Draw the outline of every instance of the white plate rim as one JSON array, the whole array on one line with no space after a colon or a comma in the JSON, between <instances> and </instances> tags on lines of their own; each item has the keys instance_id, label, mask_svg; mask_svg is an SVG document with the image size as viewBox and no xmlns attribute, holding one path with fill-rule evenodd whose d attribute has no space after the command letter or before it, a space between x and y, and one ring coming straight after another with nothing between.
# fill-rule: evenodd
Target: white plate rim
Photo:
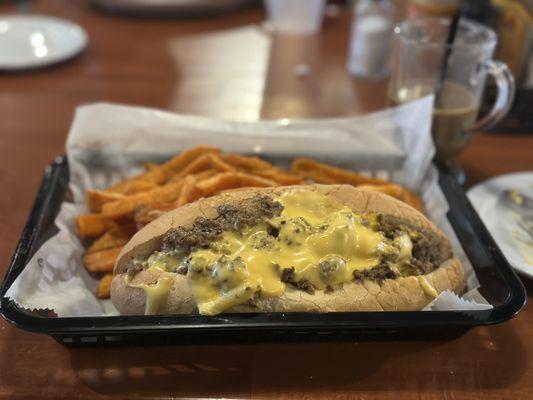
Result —
<instances>
[{"instance_id":1,"label":"white plate rim","mask_svg":"<svg viewBox=\"0 0 533 400\"><path fill-rule=\"evenodd\" d=\"M71 59L82 52L87 47L88 41L88 33L82 26L72 21L54 16L33 14L6 14L0 16L0 22L5 21L11 23L16 23L19 21L26 21L33 20L41 23L52 24L71 29L73 28L77 30L79 34L79 42L68 51L47 57L39 58L34 58L30 61L22 62L0 62L0 71L12 71L33 69L48 66L62 62Z\"/></svg>"},{"instance_id":2,"label":"white plate rim","mask_svg":"<svg viewBox=\"0 0 533 400\"><path fill-rule=\"evenodd\" d=\"M483 219L483 214L480 209L479 199L482 198L482 191L489 185L497 184L500 182L508 182L509 180L520 179L528 177L533 178L533 171L519 171L510 173L499 175L478 183L470 188L467 192L467 197L483 222L490 234L494 238L494 235L489 226ZM533 279L533 268L526 269L519 265L515 265L508 260L512 268L521 275ZM490 199L490 202L494 202L495 205L498 199L495 197ZM507 258L502 247L498 245L504 256ZM485 200L484 207L489 200ZM494 240L498 244L495 239Z\"/></svg>"}]
</instances>

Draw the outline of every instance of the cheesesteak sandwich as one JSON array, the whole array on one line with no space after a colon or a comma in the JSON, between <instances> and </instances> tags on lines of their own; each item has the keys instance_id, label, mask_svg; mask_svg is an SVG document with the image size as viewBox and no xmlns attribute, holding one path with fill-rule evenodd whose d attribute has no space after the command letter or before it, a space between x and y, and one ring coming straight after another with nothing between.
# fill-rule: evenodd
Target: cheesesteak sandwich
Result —
<instances>
[{"instance_id":1,"label":"cheesesteak sandwich","mask_svg":"<svg viewBox=\"0 0 533 400\"><path fill-rule=\"evenodd\" d=\"M322 312L420 310L446 289L460 294L466 286L461 262L454 258L449 241L439 229L419 212L407 205L383 194L346 185L299 185L283 187L243 189L224 193L183 206L167 213L140 230L124 248L115 265L111 291L112 301L121 314L179 314L196 313L211 315L228 312Z\"/></svg>"}]
</instances>

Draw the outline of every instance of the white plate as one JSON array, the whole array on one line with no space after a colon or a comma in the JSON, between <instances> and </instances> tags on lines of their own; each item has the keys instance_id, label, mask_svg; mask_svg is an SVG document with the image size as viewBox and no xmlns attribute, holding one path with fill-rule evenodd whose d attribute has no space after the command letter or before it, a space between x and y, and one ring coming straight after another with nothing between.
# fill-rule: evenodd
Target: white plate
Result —
<instances>
[{"instance_id":1,"label":"white plate","mask_svg":"<svg viewBox=\"0 0 533 400\"><path fill-rule=\"evenodd\" d=\"M533 172L523 172L503 175L490 179L471 188L467 194L473 205L495 240L509 262L518 272L533 279L533 244L528 245L520 238L532 241L517 225L518 214L505 204L502 197L503 190L515 189L528 196L533 198Z\"/></svg>"},{"instance_id":2,"label":"white plate","mask_svg":"<svg viewBox=\"0 0 533 400\"><path fill-rule=\"evenodd\" d=\"M84 29L74 23L53 17L22 15L13 15L9 16L0 16L0 70L18 70L45 66L69 59L84 49L87 43L87 35Z\"/></svg>"}]
</instances>

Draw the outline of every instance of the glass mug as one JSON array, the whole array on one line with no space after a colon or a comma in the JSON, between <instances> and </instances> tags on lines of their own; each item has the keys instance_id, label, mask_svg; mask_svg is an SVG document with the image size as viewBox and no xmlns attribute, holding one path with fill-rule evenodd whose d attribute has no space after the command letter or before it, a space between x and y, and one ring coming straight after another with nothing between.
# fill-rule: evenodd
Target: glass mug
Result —
<instances>
[{"instance_id":1,"label":"glass mug","mask_svg":"<svg viewBox=\"0 0 533 400\"><path fill-rule=\"evenodd\" d=\"M495 32L489 28L475 22L465 19L460 20L453 45L446 44L450 20L439 18L422 18L404 21L395 27L394 35L391 77L389 85L389 97L395 105L414 100L435 92L436 86L445 52L450 51L440 97L435 102L433 114L432 131L438 158L442 160L450 160L457 156L466 146L471 132L487 129L502 119L510 109L514 95L514 79L508 67L501 62L492 60L497 41ZM498 91L496 99L489 113L477 120L477 117L487 74L493 75Z\"/></svg>"}]
</instances>

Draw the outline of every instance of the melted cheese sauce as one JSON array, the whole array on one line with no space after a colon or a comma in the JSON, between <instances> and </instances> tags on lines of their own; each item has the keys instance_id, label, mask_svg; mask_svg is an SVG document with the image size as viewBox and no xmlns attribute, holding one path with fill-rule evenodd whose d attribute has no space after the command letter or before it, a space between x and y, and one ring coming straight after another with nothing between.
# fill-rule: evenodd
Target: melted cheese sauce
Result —
<instances>
[{"instance_id":1,"label":"melted cheese sauce","mask_svg":"<svg viewBox=\"0 0 533 400\"><path fill-rule=\"evenodd\" d=\"M171 274L165 273L160 276L155 284L135 284L129 283L129 286L144 289L146 296L145 315L156 315L161 305L166 299L168 295L173 282L173 278ZM155 266L150 268L156 268Z\"/></svg>"},{"instance_id":2,"label":"melted cheese sauce","mask_svg":"<svg viewBox=\"0 0 533 400\"><path fill-rule=\"evenodd\" d=\"M408 261L411 257L412 244L406 233L392 241L387 239L379 232L372 229L375 221L373 216L362 216L322 194L313 192L297 192L283 195L277 199L284 207L282 214L262 224L240 232L228 231L209 248L196 250L183 260L174 255L156 252L145 262L148 268L160 268L168 271L179 265L186 265L188 269L188 279L200 313L207 315L215 315L237 305L242 304L256 296L282 296L287 286L280 279L284 269L293 267L293 277L296 282L306 281L317 289L323 289L353 280L353 271L373 268L379 264L381 256L393 253L398 261ZM150 300L151 292L156 292L159 299L159 288L164 286L159 280L153 288L145 287L148 298L147 313L157 306L158 300Z\"/></svg>"},{"instance_id":3,"label":"melted cheese sauce","mask_svg":"<svg viewBox=\"0 0 533 400\"><path fill-rule=\"evenodd\" d=\"M429 296L434 298L438 297L438 293L436 290L428 281L424 276L417 276L418 279L424 292Z\"/></svg>"}]
</instances>

